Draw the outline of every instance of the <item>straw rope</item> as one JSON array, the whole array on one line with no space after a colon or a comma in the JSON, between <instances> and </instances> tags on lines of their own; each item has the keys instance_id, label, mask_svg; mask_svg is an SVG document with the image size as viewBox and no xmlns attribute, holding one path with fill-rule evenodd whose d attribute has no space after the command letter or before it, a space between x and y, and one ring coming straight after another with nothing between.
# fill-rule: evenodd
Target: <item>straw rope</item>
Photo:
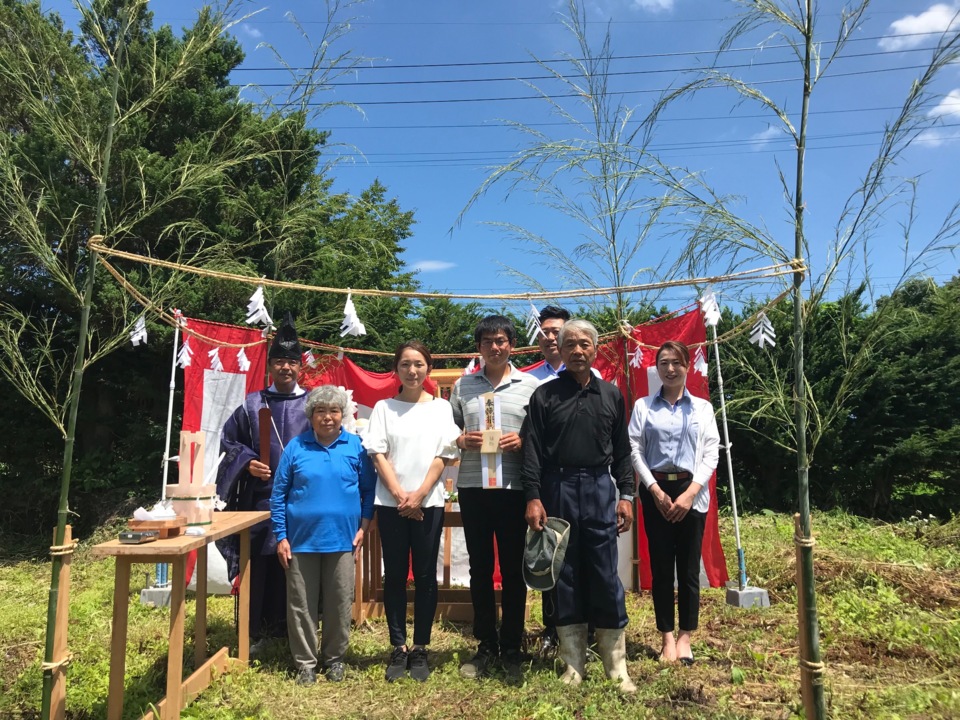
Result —
<instances>
[{"instance_id":1,"label":"straw rope","mask_svg":"<svg viewBox=\"0 0 960 720\"><path fill-rule=\"evenodd\" d=\"M68 651L60 660L48 662L43 662L41 665L41 671L56 671L69 665L73 659L73 653Z\"/></svg>"},{"instance_id":2,"label":"straw rope","mask_svg":"<svg viewBox=\"0 0 960 720\"><path fill-rule=\"evenodd\" d=\"M113 249L103 244L103 236L94 236L88 243L89 249L99 254L206 277L274 288L357 296L421 299L512 300L575 298L638 292L684 286L717 284L737 280L756 280L806 272L806 268L801 260L796 259L767 266L722 275L633 285L598 288L584 288L555 291L496 294L465 294L367 289L338 288L295 283L210 270Z\"/></svg>"},{"instance_id":3,"label":"straw rope","mask_svg":"<svg viewBox=\"0 0 960 720\"><path fill-rule=\"evenodd\" d=\"M426 299L431 298L489 300L522 300L582 297L692 285L714 284L736 280L771 278L806 271L806 267L797 259L764 267L717 276L608 288L590 288L537 293L474 295L464 294L407 292L364 289L332 288L258 278L214 271L147 257L110 248L103 243L103 236L94 236L88 243L91 250L95 251L99 262L127 293L171 327L179 326L183 333L208 344L226 348L245 348L260 345L265 339L247 343L228 343L211 338L187 326L180 320L166 311L128 281L104 256L109 255L133 261L213 278L281 288L342 294L351 293L362 296ZM761 312L765 312L779 303L792 291L788 288L735 327L718 336L715 341L690 344L692 348L728 341L740 335L754 322ZM349 348L315 341L301 340L302 345L323 351L380 357L391 357L394 353L356 348ZM636 340L630 333L633 329L625 324L617 331L600 335L599 340L610 340L620 336L642 348L654 350L658 347ZM476 352L433 354L435 359L468 359L476 356ZM697 303L692 304L653 319L637 327L642 327L681 313ZM539 352L537 345L513 349L512 353L520 355Z\"/></svg>"},{"instance_id":4,"label":"straw rope","mask_svg":"<svg viewBox=\"0 0 960 720\"><path fill-rule=\"evenodd\" d=\"M98 261L128 294L146 309L151 311L160 319L172 327L179 325L182 332L210 345L227 348L245 348L260 345L264 340L245 343L228 343L209 337L198 331L189 327L154 302L133 285L110 263L102 255L98 255ZM729 341L742 334L753 324L760 313L768 311L778 304L792 292L792 288L787 288L778 296L764 305L735 327L718 336L716 340L690 344L689 347L695 348ZM317 341L301 339L301 345L327 352L392 358L392 352L345 347ZM657 349L658 346L644 343L635 339L630 333L631 328L622 325L620 330L599 335L598 339L602 341L622 337L637 346L647 349ZM454 359L469 359L477 356L476 352L469 353L436 353L432 355L437 360ZM642 327L654 324L662 319L677 315L697 304L693 303L684 307L670 312L634 327ZM526 346L512 349L512 354L522 355L539 352L538 346Z\"/></svg>"},{"instance_id":5,"label":"straw rope","mask_svg":"<svg viewBox=\"0 0 960 720\"><path fill-rule=\"evenodd\" d=\"M63 545L54 545L49 548L51 556L64 556L73 554L78 545L78 540L72 540L71 542Z\"/></svg>"},{"instance_id":6,"label":"straw rope","mask_svg":"<svg viewBox=\"0 0 960 720\"><path fill-rule=\"evenodd\" d=\"M810 673L813 677L813 681L816 682L820 681L825 671L825 664L822 662L813 662L799 657L798 663L802 671Z\"/></svg>"}]
</instances>

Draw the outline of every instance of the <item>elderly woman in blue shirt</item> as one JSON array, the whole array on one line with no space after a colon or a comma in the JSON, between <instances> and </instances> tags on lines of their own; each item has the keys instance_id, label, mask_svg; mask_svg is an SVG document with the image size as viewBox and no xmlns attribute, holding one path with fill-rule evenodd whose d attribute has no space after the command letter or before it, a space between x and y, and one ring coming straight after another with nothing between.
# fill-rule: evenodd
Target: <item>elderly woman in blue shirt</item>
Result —
<instances>
[{"instance_id":1,"label":"elderly woman in blue shirt","mask_svg":"<svg viewBox=\"0 0 960 720\"><path fill-rule=\"evenodd\" d=\"M279 561L286 571L288 632L292 655L298 669L297 683L307 685L315 683L318 662L317 639L319 604L323 597L323 627L319 661L329 681L341 681L345 674L344 657L348 645L355 576L355 561L363 542L364 534L373 516L376 479L374 468L358 437L341 428L348 401L346 391L333 386L323 386L311 391L304 410L312 428L297 436L285 448L276 473L270 504Z\"/></svg>"},{"instance_id":2,"label":"elderly woman in blue shirt","mask_svg":"<svg viewBox=\"0 0 960 720\"><path fill-rule=\"evenodd\" d=\"M691 634L698 628L700 560L703 535L710 497L709 481L718 464L719 434L713 408L708 401L692 396L685 386L691 355L684 344L668 340L657 350L656 369L663 386L659 392L636 402L628 429L633 466L640 478L639 491L652 571L652 593L657 627L663 638L661 661L692 665ZM679 633L674 638L674 568L677 580L677 610Z\"/></svg>"}]
</instances>

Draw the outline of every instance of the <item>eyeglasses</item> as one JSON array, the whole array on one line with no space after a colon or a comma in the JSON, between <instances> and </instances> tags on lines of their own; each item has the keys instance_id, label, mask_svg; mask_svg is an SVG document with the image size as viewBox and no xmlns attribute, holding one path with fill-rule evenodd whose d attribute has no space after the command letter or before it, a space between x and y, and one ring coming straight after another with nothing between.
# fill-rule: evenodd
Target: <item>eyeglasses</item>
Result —
<instances>
[{"instance_id":1,"label":"eyeglasses","mask_svg":"<svg viewBox=\"0 0 960 720\"><path fill-rule=\"evenodd\" d=\"M493 347L503 347L510 344L510 340L505 337L498 337L500 338L486 339L481 340L480 347L485 349L489 349Z\"/></svg>"}]
</instances>

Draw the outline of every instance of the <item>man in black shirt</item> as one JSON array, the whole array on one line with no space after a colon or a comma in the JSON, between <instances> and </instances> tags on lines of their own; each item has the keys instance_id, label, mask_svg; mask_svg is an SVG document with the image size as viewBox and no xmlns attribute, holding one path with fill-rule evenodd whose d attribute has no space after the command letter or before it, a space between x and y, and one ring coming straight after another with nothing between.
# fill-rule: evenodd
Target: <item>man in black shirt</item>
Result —
<instances>
[{"instance_id":1,"label":"man in black shirt","mask_svg":"<svg viewBox=\"0 0 960 720\"><path fill-rule=\"evenodd\" d=\"M565 368L555 380L540 386L532 395L523 429L523 459L522 478L527 505L525 518L532 529L542 531L547 515L563 518L571 523L570 540L554 593L561 657L568 667L561 679L568 684L578 684L585 674L587 622L592 621L596 627L598 648L608 678L618 680L622 692L635 692L636 688L627 674L624 631L627 621L623 587L618 576L617 534L628 531L633 521L634 472L631 464L626 415L622 396L618 388L594 376L590 371L597 354L597 332L593 325L583 320L571 320L562 327L558 341Z\"/></svg>"}]
</instances>

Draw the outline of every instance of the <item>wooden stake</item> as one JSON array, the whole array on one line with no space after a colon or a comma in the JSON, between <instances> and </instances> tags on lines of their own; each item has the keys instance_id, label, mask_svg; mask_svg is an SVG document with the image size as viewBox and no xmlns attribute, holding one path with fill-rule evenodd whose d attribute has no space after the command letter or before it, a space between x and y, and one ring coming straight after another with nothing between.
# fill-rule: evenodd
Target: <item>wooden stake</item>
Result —
<instances>
[{"instance_id":1,"label":"wooden stake","mask_svg":"<svg viewBox=\"0 0 960 720\"><path fill-rule=\"evenodd\" d=\"M65 716L66 672L65 662L68 657L67 641L68 637L70 578L72 553L64 554L59 571L59 593L57 598L56 617L56 623L54 629L54 641L53 662L59 664L53 670L53 682L49 720L62 720ZM63 546L72 545L72 529L71 525L65 525ZM54 529L54 543L56 543L56 529Z\"/></svg>"},{"instance_id":2,"label":"wooden stake","mask_svg":"<svg viewBox=\"0 0 960 720\"><path fill-rule=\"evenodd\" d=\"M798 601L798 615L799 649L801 672L801 696L806 718L816 718L816 705L814 695L813 678L806 665L811 656L808 630L807 625L807 611L804 574L802 570L802 555L804 548L799 544L795 542L796 558L796 577ZM795 537L802 537L802 526L800 513L796 513L794 517L795 523Z\"/></svg>"}]
</instances>

